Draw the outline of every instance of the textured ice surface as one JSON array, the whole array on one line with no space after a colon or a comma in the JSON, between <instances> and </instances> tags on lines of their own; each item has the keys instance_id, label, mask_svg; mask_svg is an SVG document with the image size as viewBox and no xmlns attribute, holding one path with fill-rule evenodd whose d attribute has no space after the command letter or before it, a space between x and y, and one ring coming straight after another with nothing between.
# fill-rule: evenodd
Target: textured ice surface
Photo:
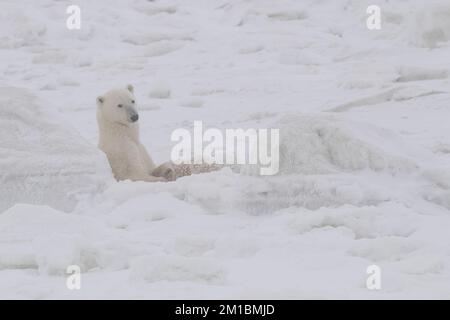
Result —
<instances>
[{"instance_id":1,"label":"textured ice surface","mask_svg":"<svg viewBox=\"0 0 450 320\"><path fill-rule=\"evenodd\" d=\"M366 10L371 1L341 0L331 1L251 0L78 1L82 15L82 29L69 31L65 27L66 2L50 0L32 2L0 1L0 298L235 298L450 298L450 183L449 68L450 46L448 0L380 1L382 30L371 31L366 28ZM97 150L96 97L110 88L122 87L133 83L140 112L141 139L158 164L168 160L172 145L170 135L175 128L192 129L194 120L202 120L205 128L280 128L280 173L275 176L262 177L249 165L238 174L229 169L186 177L170 183L114 182L104 156ZM82 269L82 290L73 291L66 289L66 267L74 263ZM382 290L367 290L367 266L380 265Z\"/></svg>"},{"instance_id":2,"label":"textured ice surface","mask_svg":"<svg viewBox=\"0 0 450 320\"><path fill-rule=\"evenodd\" d=\"M45 204L64 210L72 210L80 199L101 191L112 178L105 156L95 146L84 139L51 109L51 106L47 106L27 89L11 87L0 87L0 134L1 138L0 159L0 212L17 203Z\"/></svg>"}]
</instances>

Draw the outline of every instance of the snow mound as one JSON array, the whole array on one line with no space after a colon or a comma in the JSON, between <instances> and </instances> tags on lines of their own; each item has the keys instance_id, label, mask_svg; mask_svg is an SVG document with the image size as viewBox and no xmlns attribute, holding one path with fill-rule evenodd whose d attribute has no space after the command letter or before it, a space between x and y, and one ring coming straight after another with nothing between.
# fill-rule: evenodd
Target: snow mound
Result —
<instances>
[{"instance_id":1,"label":"snow mound","mask_svg":"<svg viewBox=\"0 0 450 320\"><path fill-rule=\"evenodd\" d=\"M315 210L322 207L336 207L346 204L357 206L377 205L395 198L395 193L384 189L385 180L378 180L374 178L372 183L367 183L367 177L338 177L334 175L307 175L295 174L279 176L251 176L234 173L230 168L225 168L220 171L195 175L181 178L173 183L157 184L122 182L110 186L99 199L99 210L108 211L109 223L117 227L131 230L138 229L145 224L157 221L168 223L172 223L181 217L177 212L188 212L214 216L238 212L253 216L267 215L279 210L291 207L301 207L310 210ZM165 208L170 201L172 209ZM152 206L147 205L152 202Z\"/></svg>"},{"instance_id":2,"label":"snow mound","mask_svg":"<svg viewBox=\"0 0 450 320\"><path fill-rule=\"evenodd\" d=\"M224 272L218 263L214 259L196 258L190 258L166 255L156 255L154 256L145 256L137 258L131 263L131 268L130 275L132 281L144 281L148 282L165 281L193 281L205 283L220 284L223 280L223 276Z\"/></svg>"},{"instance_id":3,"label":"snow mound","mask_svg":"<svg viewBox=\"0 0 450 320\"><path fill-rule=\"evenodd\" d=\"M398 70L399 76L396 80L398 82L404 82L421 81L441 79L445 79L448 78L448 70L444 68L436 69L428 69L422 68L401 66Z\"/></svg>"},{"instance_id":4,"label":"snow mound","mask_svg":"<svg viewBox=\"0 0 450 320\"><path fill-rule=\"evenodd\" d=\"M434 48L450 40L450 4L432 4L428 3L422 7L417 12L415 18L412 22L411 33L411 37L414 44L421 47Z\"/></svg>"},{"instance_id":5,"label":"snow mound","mask_svg":"<svg viewBox=\"0 0 450 320\"><path fill-rule=\"evenodd\" d=\"M349 172L361 170L400 172L407 172L415 168L414 162L399 154L395 154L395 150L391 149L383 150L380 146L387 147L389 143L378 143L389 138L395 138L384 131L380 132L375 128L343 121L333 117L314 115L287 116L277 124L280 129L280 173L285 174L293 173L314 174L325 174L341 172Z\"/></svg>"},{"instance_id":6,"label":"snow mound","mask_svg":"<svg viewBox=\"0 0 450 320\"><path fill-rule=\"evenodd\" d=\"M160 80L154 82L151 89L149 93L150 98L161 99L166 99L170 98L171 94L171 89L168 83L164 81Z\"/></svg>"},{"instance_id":7,"label":"snow mound","mask_svg":"<svg viewBox=\"0 0 450 320\"><path fill-rule=\"evenodd\" d=\"M91 243L94 238L104 234L104 230L98 222L89 218L65 213L45 206L21 205L16 205L0 215L0 269L9 268L35 268L44 274L63 274L69 265L76 264L86 270L96 266L99 255Z\"/></svg>"},{"instance_id":8,"label":"snow mound","mask_svg":"<svg viewBox=\"0 0 450 320\"><path fill-rule=\"evenodd\" d=\"M294 218L289 222L291 227L302 234L316 229L327 228L343 228L351 232L354 239L373 239L381 237L407 237L413 234L418 223L417 218L410 210L399 204L385 203L378 207L374 206L358 207L347 205L342 206L339 211L334 208L324 208L314 211L307 211L300 215L294 213L298 212L298 208L288 208L283 211L293 213ZM398 215L394 215L390 214L387 208L391 209L392 205L396 207Z\"/></svg>"},{"instance_id":9,"label":"snow mound","mask_svg":"<svg viewBox=\"0 0 450 320\"><path fill-rule=\"evenodd\" d=\"M77 133L66 126L46 105L25 89L2 87L0 91L0 134L2 138L2 145L0 149L0 166L2 170L0 177L0 212L17 203L45 204L63 210L70 210L74 208L78 200L83 196L101 191L107 182L113 179L105 156L95 147L88 143Z\"/></svg>"},{"instance_id":10,"label":"snow mound","mask_svg":"<svg viewBox=\"0 0 450 320\"><path fill-rule=\"evenodd\" d=\"M46 36L47 30L45 22L39 21L36 17L36 13L25 6L16 7L6 2L2 2L0 5L0 19L1 23L0 44L0 49L14 49L23 47L43 44Z\"/></svg>"}]
</instances>

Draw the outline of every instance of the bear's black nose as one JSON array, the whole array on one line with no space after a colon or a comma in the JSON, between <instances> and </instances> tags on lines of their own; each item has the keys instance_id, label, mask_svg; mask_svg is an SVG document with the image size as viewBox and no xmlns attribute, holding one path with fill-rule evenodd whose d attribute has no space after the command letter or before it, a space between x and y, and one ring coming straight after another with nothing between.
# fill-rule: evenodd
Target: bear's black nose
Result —
<instances>
[{"instance_id":1,"label":"bear's black nose","mask_svg":"<svg viewBox=\"0 0 450 320\"><path fill-rule=\"evenodd\" d=\"M137 114L135 114L130 117L130 118L132 122L134 122L138 121L139 117L139 115Z\"/></svg>"}]
</instances>

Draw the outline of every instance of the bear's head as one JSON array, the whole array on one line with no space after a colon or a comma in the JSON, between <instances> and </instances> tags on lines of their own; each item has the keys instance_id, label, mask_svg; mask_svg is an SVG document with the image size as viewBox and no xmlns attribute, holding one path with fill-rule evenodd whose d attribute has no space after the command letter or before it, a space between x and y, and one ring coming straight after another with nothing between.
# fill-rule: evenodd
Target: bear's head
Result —
<instances>
[{"instance_id":1,"label":"bear's head","mask_svg":"<svg viewBox=\"0 0 450 320\"><path fill-rule=\"evenodd\" d=\"M129 125L138 121L139 117L135 100L133 93L134 90L132 85L128 85L126 89L117 89L111 90L101 96L97 97L97 102L98 110L104 120L114 123L125 125Z\"/></svg>"}]
</instances>

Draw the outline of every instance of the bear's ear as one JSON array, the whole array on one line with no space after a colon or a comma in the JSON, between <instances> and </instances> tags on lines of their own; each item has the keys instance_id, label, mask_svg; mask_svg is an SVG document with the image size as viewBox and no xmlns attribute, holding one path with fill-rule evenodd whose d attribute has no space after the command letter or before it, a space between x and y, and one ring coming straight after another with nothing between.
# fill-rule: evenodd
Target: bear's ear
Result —
<instances>
[{"instance_id":1,"label":"bear's ear","mask_svg":"<svg viewBox=\"0 0 450 320\"><path fill-rule=\"evenodd\" d=\"M127 90L131 92L132 94L134 91L134 87L130 84L128 85L127 86Z\"/></svg>"},{"instance_id":2,"label":"bear's ear","mask_svg":"<svg viewBox=\"0 0 450 320\"><path fill-rule=\"evenodd\" d=\"M103 104L104 100L104 97L100 96L98 98L97 96L96 102L97 100L97 105L99 106Z\"/></svg>"}]
</instances>

